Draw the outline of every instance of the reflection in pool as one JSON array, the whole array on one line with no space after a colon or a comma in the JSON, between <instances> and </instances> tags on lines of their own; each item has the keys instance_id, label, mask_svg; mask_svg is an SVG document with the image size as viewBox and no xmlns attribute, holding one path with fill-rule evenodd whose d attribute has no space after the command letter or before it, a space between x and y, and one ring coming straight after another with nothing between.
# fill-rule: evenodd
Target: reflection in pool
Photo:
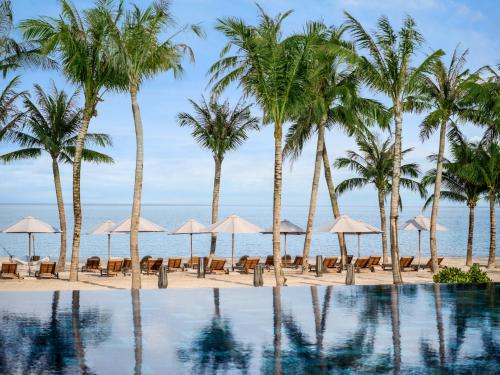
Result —
<instances>
[{"instance_id":1,"label":"reflection in pool","mask_svg":"<svg viewBox=\"0 0 500 375\"><path fill-rule=\"evenodd\" d=\"M0 374L48 373L125 374L174 373L213 374L232 373L255 374L391 373L496 373L500 365L500 284L474 286L424 285L287 288L160 290L93 292L14 293L4 292L0 296Z\"/></svg>"}]
</instances>

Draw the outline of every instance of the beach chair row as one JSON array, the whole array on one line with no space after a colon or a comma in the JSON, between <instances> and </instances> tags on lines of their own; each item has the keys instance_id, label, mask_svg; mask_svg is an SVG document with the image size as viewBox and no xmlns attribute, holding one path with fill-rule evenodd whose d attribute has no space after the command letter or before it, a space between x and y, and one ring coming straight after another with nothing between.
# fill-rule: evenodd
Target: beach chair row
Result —
<instances>
[{"instance_id":1,"label":"beach chair row","mask_svg":"<svg viewBox=\"0 0 500 375\"><path fill-rule=\"evenodd\" d=\"M38 270L35 271L34 276L37 278L42 279L59 278L59 274L56 271L56 262L40 262ZM14 262L4 262L1 264L0 279L21 279L20 273L18 271L18 264Z\"/></svg>"}]
</instances>

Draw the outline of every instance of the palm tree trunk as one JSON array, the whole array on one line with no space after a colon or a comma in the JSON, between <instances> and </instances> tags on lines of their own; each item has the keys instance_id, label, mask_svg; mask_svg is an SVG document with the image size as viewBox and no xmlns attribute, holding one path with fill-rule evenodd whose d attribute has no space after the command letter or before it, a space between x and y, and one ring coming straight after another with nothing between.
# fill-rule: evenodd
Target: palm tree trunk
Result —
<instances>
[{"instance_id":1,"label":"palm tree trunk","mask_svg":"<svg viewBox=\"0 0 500 375\"><path fill-rule=\"evenodd\" d=\"M388 255L387 236L387 232L385 204L385 193L382 189L378 189L378 197L379 205L380 219L382 235L382 248L383 264L388 264Z\"/></svg>"},{"instance_id":2,"label":"palm tree trunk","mask_svg":"<svg viewBox=\"0 0 500 375\"><path fill-rule=\"evenodd\" d=\"M75 152L73 160L73 173L72 177L73 189L73 200L74 222L72 246L72 251L69 281L73 282L78 280L78 275L80 242L82 219L81 199L80 195L81 165L82 153L85 139L93 112L93 108L87 103L86 103L83 117L81 127L80 127L75 146Z\"/></svg>"},{"instance_id":3,"label":"palm tree trunk","mask_svg":"<svg viewBox=\"0 0 500 375\"><path fill-rule=\"evenodd\" d=\"M467 248L466 265L468 266L472 266L473 244L474 229L475 209L475 204L468 204L469 208L469 222L468 233Z\"/></svg>"},{"instance_id":4,"label":"palm tree trunk","mask_svg":"<svg viewBox=\"0 0 500 375\"><path fill-rule=\"evenodd\" d=\"M282 173L282 123L275 123L275 130L274 134L275 140L275 157L274 180L273 207L273 254L275 274L276 282L276 286L280 286L284 285L286 280L283 274L281 262L280 247L280 232L281 210Z\"/></svg>"},{"instance_id":5,"label":"palm tree trunk","mask_svg":"<svg viewBox=\"0 0 500 375\"><path fill-rule=\"evenodd\" d=\"M61 234L60 253L57 265L57 272L63 272L65 269L66 260L67 244L67 237L65 211L62 192L60 175L58 163L56 157L52 157L52 163L53 173L58 210Z\"/></svg>"},{"instance_id":6,"label":"palm tree trunk","mask_svg":"<svg viewBox=\"0 0 500 375\"><path fill-rule=\"evenodd\" d=\"M282 375L281 366L281 357L282 331L281 300L281 291L280 287L273 287L273 324L274 338L273 342L274 350L274 370L273 374L278 375Z\"/></svg>"},{"instance_id":7,"label":"palm tree trunk","mask_svg":"<svg viewBox=\"0 0 500 375\"><path fill-rule=\"evenodd\" d=\"M490 243L488 263L487 268L496 268L496 217L495 213L496 193L489 193L490 213Z\"/></svg>"},{"instance_id":8,"label":"palm tree trunk","mask_svg":"<svg viewBox=\"0 0 500 375\"><path fill-rule=\"evenodd\" d=\"M396 103L395 118L395 137L393 163L392 189L391 193L390 210L390 234L391 254L391 258L393 274L393 280L394 284L400 284L403 282L400 269L399 258L398 233L398 220L400 195L401 159L402 127L402 114L400 108L400 103Z\"/></svg>"},{"instance_id":9,"label":"palm tree trunk","mask_svg":"<svg viewBox=\"0 0 500 375\"><path fill-rule=\"evenodd\" d=\"M222 160L214 156L215 164L215 170L213 188L212 213L212 223L216 223L218 219L218 215L219 199L220 190L221 170ZM211 262L215 255L217 235L214 233L212 233L211 238L211 243L209 259L208 265L210 266Z\"/></svg>"},{"instance_id":10,"label":"palm tree trunk","mask_svg":"<svg viewBox=\"0 0 500 375\"><path fill-rule=\"evenodd\" d=\"M132 86L130 92L133 116L134 120L136 139L136 161L135 172L134 189L130 233L130 252L132 267L132 289L141 289L141 276L138 243L138 230L141 207L141 201L143 177L143 161L144 157L143 142L143 129L139 106L137 100L137 87Z\"/></svg>"},{"instance_id":11,"label":"palm tree trunk","mask_svg":"<svg viewBox=\"0 0 500 375\"><path fill-rule=\"evenodd\" d=\"M396 286L392 286L391 291L391 320L392 332L393 352L393 374L401 374L401 336L400 327L399 304L399 292Z\"/></svg>"},{"instance_id":12,"label":"palm tree trunk","mask_svg":"<svg viewBox=\"0 0 500 375\"><path fill-rule=\"evenodd\" d=\"M302 273L304 274L308 272L308 263L310 251L311 241L312 240L314 217L317 204L317 198L323 153L324 131L324 123L326 122L326 118L324 118L318 128L318 135L316 153L313 177L310 200L309 210L303 252L303 258Z\"/></svg>"},{"instance_id":13,"label":"palm tree trunk","mask_svg":"<svg viewBox=\"0 0 500 375\"><path fill-rule=\"evenodd\" d=\"M137 289L131 289L132 305L133 321L134 343L134 356L135 358L134 375L140 375L142 372L143 342L142 335L141 303L140 300L140 291Z\"/></svg>"},{"instance_id":14,"label":"palm tree trunk","mask_svg":"<svg viewBox=\"0 0 500 375\"><path fill-rule=\"evenodd\" d=\"M337 195L335 191L335 187L332 176L327 149L325 141L323 141L323 156L324 174L327 185L332 208L334 218L338 218L340 215L340 211L337 198ZM342 233L338 233L338 239L341 255L341 260L343 265L345 265L347 257L347 251L344 234Z\"/></svg>"},{"instance_id":15,"label":"palm tree trunk","mask_svg":"<svg viewBox=\"0 0 500 375\"><path fill-rule=\"evenodd\" d=\"M75 355L78 360L79 366L83 374L88 373L88 368L85 362L85 350L83 345L83 341L81 335L80 305L80 291L75 289L72 293L72 332L74 343Z\"/></svg>"},{"instance_id":16,"label":"palm tree trunk","mask_svg":"<svg viewBox=\"0 0 500 375\"><path fill-rule=\"evenodd\" d=\"M442 121L440 131L439 146L437 160L436 173L431 217L430 228L430 245L431 265L431 269L434 274L438 272L437 255L437 245L436 230L438 214L440 193L441 190L442 178L443 161L445 149L446 135L446 121Z\"/></svg>"},{"instance_id":17,"label":"palm tree trunk","mask_svg":"<svg viewBox=\"0 0 500 375\"><path fill-rule=\"evenodd\" d=\"M439 285L434 284L434 297L436 309L436 320L438 336L439 347L439 351L440 365L443 366L445 365L445 341L444 328L442 308L442 304Z\"/></svg>"}]
</instances>

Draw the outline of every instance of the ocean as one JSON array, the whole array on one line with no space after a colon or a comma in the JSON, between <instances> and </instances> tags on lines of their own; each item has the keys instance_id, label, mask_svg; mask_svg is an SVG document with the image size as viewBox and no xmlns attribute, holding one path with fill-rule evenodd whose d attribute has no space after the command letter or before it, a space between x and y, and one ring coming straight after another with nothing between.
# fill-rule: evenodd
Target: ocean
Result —
<instances>
[{"instance_id":1,"label":"ocean","mask_svg":"<svg viewBox=\"0 0 500 375\"><path fill-rule=\"evenodd\" d=\"M105 220L112 220L118 223L130 216L131 207L127 205L83 205L83 235L81 241L80 259L95 255L107 258L107 236L85 234ZM468 207L444 206L440 208L439 222L449 230L438 233L438 253L444 256L465 256L468 225ZM210 224L211 207L207 205L143 205L141 215L169 230L173 230L189 218L194 218L204 224ZM142 233L140 237L140 256L149 255L167 258L171 256L189 256L189 235L169 235L165 233ZM31 215L58 227L58 215L56 205L46 204L1 204L0 209L0 228L2 229L27 216ZM272 236L261 234L236 234L235 256L247 255L264 256L272 253ZM272 222L272 206L220 206L220 219L234 213L263 228L269 227ZM489 212L486 206L476 208L475 223L474 256L487 256L489 245ZM0 258L9 254L25 259L27 252L27 234L0 234ZM311 255L339 255L339 248L336 235L315 232L312 240ZM59 251L59 234L36 234L35 239L35 254L57 258ZM377 206L343 206L343 213L380 228ZM284 206L281 217L305 228L308 211L308 206ZM400 255L417 255L418 235L416 231L400 231ZM381 235L362 235L361 240L361 255L377 255L381 253ZM112 235L112 256L129 256L128 235ZM204 256L208 254L210 243L210 236L206 234L193 235L194 255ZM293 256L302 253L304 236L287 236L287 253ZM319 206L316 212L314 228L316 228L333 220L330 206ZM231 236L227 234L218 235L217 252L218 256L231 256ZM420 207L406 206L400 216L400 224L420 213ZM68 260L71 254L72 206L66 206L68 226ZM348 253L357 255L357 236L347 236ZM422 232L422 257L429 256L429 233ZM423 212L428 217L429 212Z\"/></svg>"}]
</instances>

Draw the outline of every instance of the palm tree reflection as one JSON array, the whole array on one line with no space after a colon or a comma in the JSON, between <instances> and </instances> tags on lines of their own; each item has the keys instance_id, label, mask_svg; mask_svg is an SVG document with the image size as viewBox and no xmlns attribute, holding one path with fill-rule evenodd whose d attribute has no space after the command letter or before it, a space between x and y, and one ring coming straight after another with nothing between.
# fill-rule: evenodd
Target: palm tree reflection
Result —
<instances>
[{"instance_id":1,"label":"palm tree reflection","mask_svg":"<svg viewBox=\"0 0 500 375\"><path fill-rule=\"evenodd\" d=\"M134 343L134 353L135 359L134 374L139 375L142 373L142 356L143 352L142 339L142 331L141 312L140 291L137 289L131 289L132 305L133 321Z\"/></svg>"},{"instance_id":2,"label":"palm tree reflection","mask_svg":"<svg viewBox=\"0 0 500 375\"><path fill-rule=\"evenodd\" d=\"M188 348L183 348L178 350L178 357L181 362L190 362L192 366L191 372L196 374L225 372L235 368L243 373L248 373L251 351L250 347L238 342L235 337L232 328L230 320L221 316L219 288L213 289L214 297L214 314L208 325L202 329Z\"/></svg>"}]
</instances>

